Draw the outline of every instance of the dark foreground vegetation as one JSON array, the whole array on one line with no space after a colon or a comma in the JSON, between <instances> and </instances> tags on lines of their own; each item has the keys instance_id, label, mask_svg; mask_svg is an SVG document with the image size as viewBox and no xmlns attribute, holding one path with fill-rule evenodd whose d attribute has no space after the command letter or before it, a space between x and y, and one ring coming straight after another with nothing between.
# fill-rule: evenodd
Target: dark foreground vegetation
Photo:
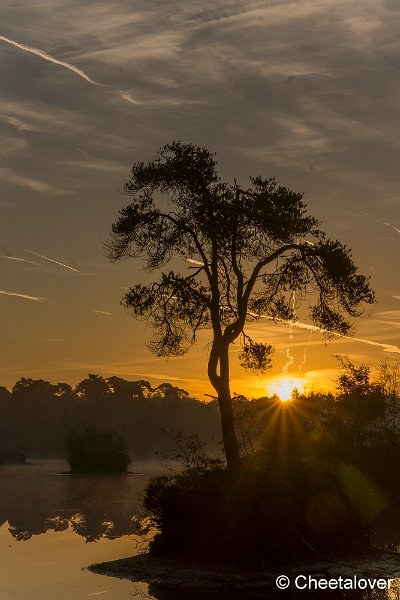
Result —
<instances>
[{"instance_id":1,"label":"dark foreground vegetation","mask_svg":"<svg viewBox=\"0 0 400 600\"><path fill-rule=\"evenodd\" d=\"M237 412L242 423L242 458L237 470L226 469L224 463L208 459L201 445L179 438L180 456L184 463L183 471L154 478L146 490L145 505L152 522L160 530L149 547L152 555L183 557L206 563L237 564L259 568L275 563L288 563L299 559L347 556L364 552L370 545L369 533L371 521L400 490L400 414L399 381L397 368L383 365L378 380L371 381L368 366L356 367L347 361L342 361L343 370L338 382L337 396L316 394L305 395L295 394L291 402L282 403L276 398L248 402L237 397Z\"/></svg>"},{"instance_id":2,"label":"dark foreground vegetation","mask_svg":"<svg viewBox=\"0 0 400 600\"><path fill-rule=\"evenodd\" d=\"M239 468L235 473L221 466L204 464L202 469L189 469L177 475L157 477L147 488L145 506L151 512L154 524L162 530L151 543L151 555L171 556L209 563L225 565L239 564L254 568L264 568L268 565L289 562L309 556L331 556L349 554L365 549L367 540L367 528L342 486L336 468L330 468L315 458L293 457L288 461L269 458L265 452L244 458Z\"/></svg>"}]
</instances>

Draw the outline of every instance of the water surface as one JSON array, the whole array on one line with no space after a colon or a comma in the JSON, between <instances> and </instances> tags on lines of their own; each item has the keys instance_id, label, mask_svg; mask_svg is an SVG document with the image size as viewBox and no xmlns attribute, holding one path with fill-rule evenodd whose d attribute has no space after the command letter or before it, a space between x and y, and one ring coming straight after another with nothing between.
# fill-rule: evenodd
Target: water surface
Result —
<instances>
[{"instance_id":1,"label":"water surface","mask_svg":"<svg viewBox=\"0 0 400 600\"><path fill-rule=\"evenodd\" d=\"M146 542L137 534L136 517L140 515L144 490L150 477L166 469L154 462L135 463L132 474L84 475L66 475L67 464L62 461L35 461L32 465L0 466L0 598L7 600L70 600L103 598L107 600L145 599L170 600L260 600L285 598L315 600L365 600L370 597L376 600L400 600L399 580L390 592L375 592L371 593L330 591L314 592L277 592L273 588L268 595L248 592L206 594L200 589L185 590L158 583L135 583L92 573L87 570L88 565L131 556L138 553ZM394 503L376 520L374 542L398 551L400 536L400 503Z\"/></svg>"},{"instance_id":2,"label":"water surface","mask_svg":"<svg viewBox=\"0 0 400 600\"><path fill-rule=\"evenodd\" d=\"M142 539L136 535L135 517L140 513L142 495L149 477L160 470L154 463L135 464L134 470L142 474L100 475L59 475L68 468L63 461L36 461L34 465L0 466L0 553L1 559L0 582L0 597L6 599L42 600L95 598L116 599L148 598L146 585L93 574L85 569L89 564L133 555L138 552Z\"/></svg>"}]
</instances>

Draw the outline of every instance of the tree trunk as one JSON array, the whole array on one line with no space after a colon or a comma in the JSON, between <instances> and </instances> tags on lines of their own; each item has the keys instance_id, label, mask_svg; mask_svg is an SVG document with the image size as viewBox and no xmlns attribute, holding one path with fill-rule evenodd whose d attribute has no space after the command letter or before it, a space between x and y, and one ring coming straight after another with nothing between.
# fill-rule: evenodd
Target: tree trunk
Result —
<instances>
[{"instance_id":1,"label":"tree trunk","mask_svg":"<svg viewBox=\"0 0 400 600\"><path fill-rule=\"evenodd\" d=\"M240 458L238 444L235 431L232 402L230 390L229 371L229 344L226 343L221 345L219 356L219 370L218 385L216 388L218 395L223 442L228 469L233 470L238 467Z\"/></svg>"},{"instance_id":2,"label":"tree trunk","mask_svg":"<svg viewBox=\"0 0 400 600\"><path fill-rule=\"evenodd\" d=\"M233 470L238 467L240 458L239 453L238 444L235 431L232 405L232 401L230 395L223 396L219 394L218 399L220 413L223 442L226 458L228 469Z\"/></svg>"}]
</instances>

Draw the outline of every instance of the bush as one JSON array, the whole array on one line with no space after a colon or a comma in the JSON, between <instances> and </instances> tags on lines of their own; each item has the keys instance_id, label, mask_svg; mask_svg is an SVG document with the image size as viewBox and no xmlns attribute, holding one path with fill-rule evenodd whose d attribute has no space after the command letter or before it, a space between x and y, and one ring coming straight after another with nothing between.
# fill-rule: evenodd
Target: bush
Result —
<instances>
[{"instance_id":1,"label":"bush","mask_svg":"<svg viewBox=\"0 0 400 600\"><path fill-rule=\"evenodd\" d=\"M67 443L67 460L73 472L122 472L126 471L131 461L125 442L121 434L113 430L104 430L98 429L94 426L89 426L82 432L73 432L70 437Z\"/></svg>"},{"instance_id":2,"label":"bush","mask_svg":"<svg viewBox=\"0 0 400 600\"><path fill-rule=\"evenodd\" d=\"M342 487L339 478L322 463L291 457L285 461L268 459L263 453L244 458L238 472L230 472L219 465L205 465L203 470L186 469L176 474L158 476L148 484L145 496L145 507L151 516L152 522L160 531L150 545L150 554L187 558L207 563L240 564L261 568L270 563L286 563L308 556L337 556L363 549L367 546L366 530L362 521Z\"/></svg>"}]
</instances>

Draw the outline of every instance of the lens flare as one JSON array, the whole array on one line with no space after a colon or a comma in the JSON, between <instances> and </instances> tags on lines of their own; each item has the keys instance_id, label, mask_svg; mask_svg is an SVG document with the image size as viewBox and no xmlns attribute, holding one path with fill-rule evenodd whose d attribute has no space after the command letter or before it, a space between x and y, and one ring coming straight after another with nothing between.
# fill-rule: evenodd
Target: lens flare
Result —
<instances>
[{"instance_id":1,"label":"lens flare","mask_svg":"<svg viewBox=\"0 0 400 600\"><path fill-rule=\"evenodd\" d=\"M282 402L288 401L292 398L293 392L296 388L301 394L303 392L306 384L306 380L301 378L294 378L283 377L278 379L269 381L267 384L267 389L269 394L278 396Z\"/></svg>"}]
</instances>

